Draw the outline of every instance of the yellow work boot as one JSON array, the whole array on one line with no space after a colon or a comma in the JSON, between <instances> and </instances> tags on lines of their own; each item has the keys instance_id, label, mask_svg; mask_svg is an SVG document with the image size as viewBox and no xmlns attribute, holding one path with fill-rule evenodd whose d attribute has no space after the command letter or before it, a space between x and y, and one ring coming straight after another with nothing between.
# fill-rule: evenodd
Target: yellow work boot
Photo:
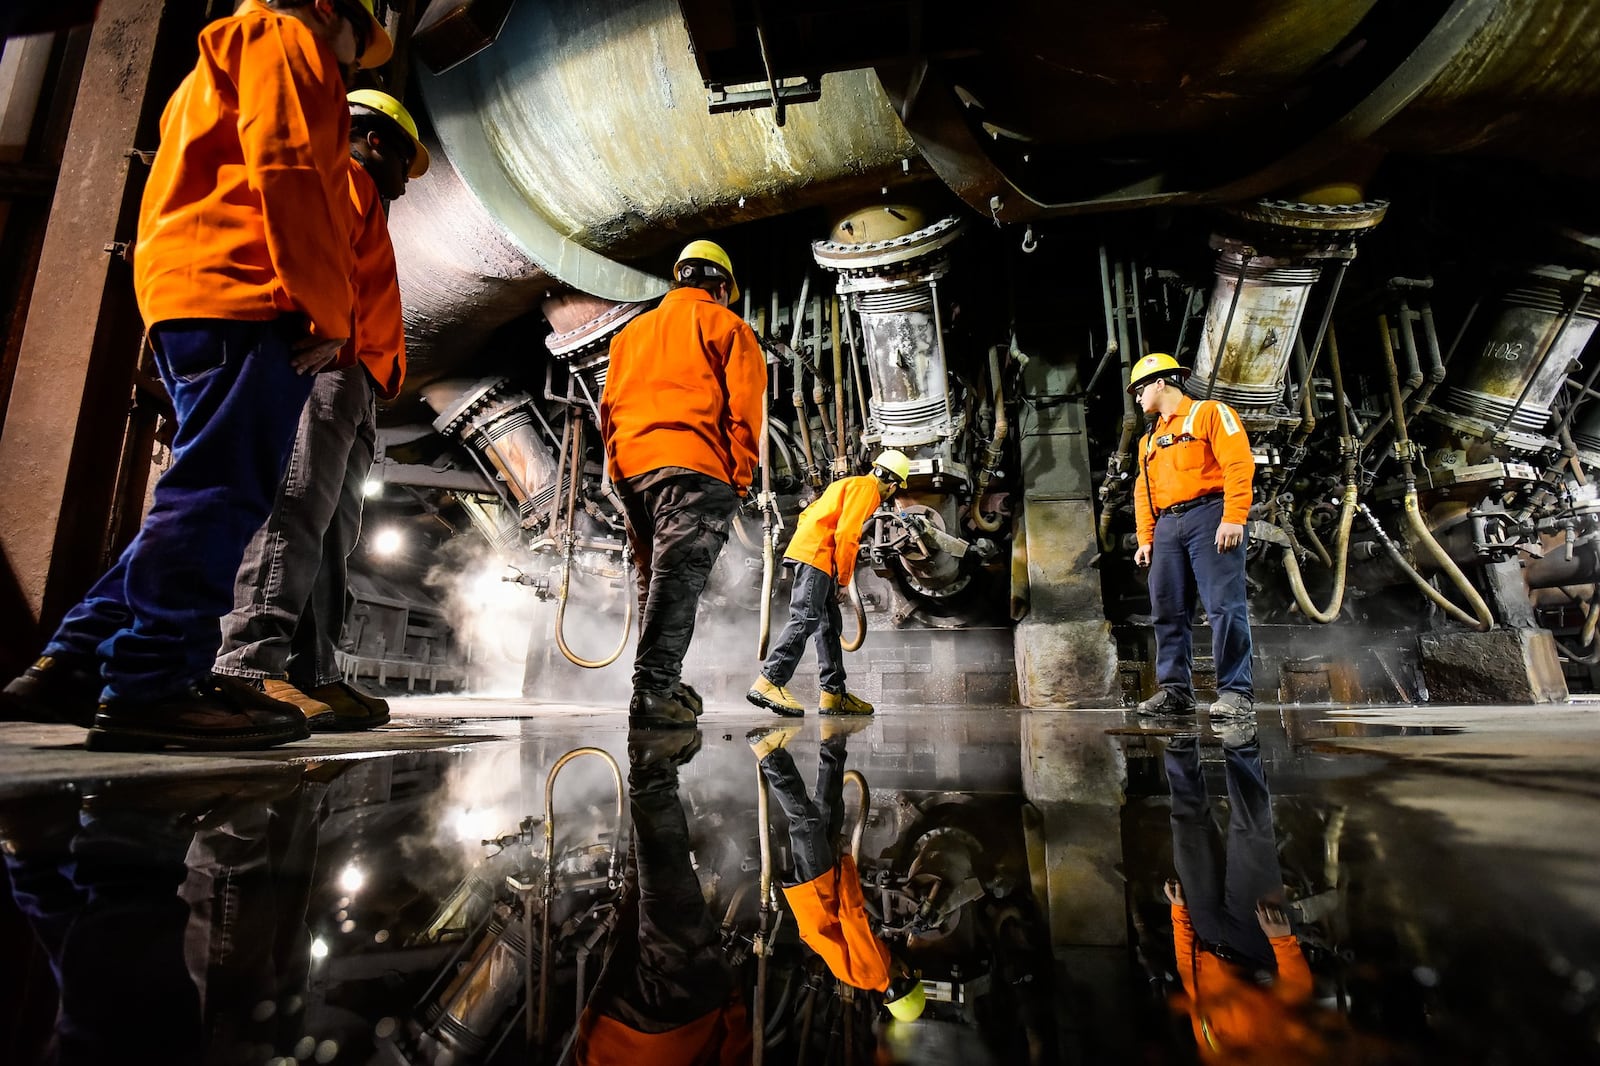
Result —
<instances>
[{"instance_id":1,"label":"yellow work boot","mask_svg":"<svg viewBox=\"0 0 1600 1066\"><path fill-rule=\"evenodd\" d=\"M747 741L759 762L776 750L786 747L789 741L800 732L800 725L786 724L755 728L747 733Z\"/></svg>"},{"instance_id":2,"label":"yellow work boot","mask_svg":"<svg viewBox=\"0 0 1600 1066\"><path fill-rule=\"evenodd\" d=\"M850 693L833 693L825 690L821 693L820 704L820 713L824 715L871 715L875 711L872 704Z\"/></svg>"},{"instance_id":3,"label":"yellow work boot","mask_svg":"<svg viewBox=\"0 0 1600 1066\"><path fill-rule=\"evenodd\" d=\"M262 691L268 698L297 707L303 714L308 726L314 729L319 727L325 722L330 723L334 721L334 709L330 704L309 695L286 680L263 678L262 683Z\"/></svg>"},{"instance_id":4,"label":"yellow work boot","mask_svg":"<svg viewBox=\"0 0 1600 1066\"><path fill-rule=\"evenodd\" d=\"M759 675L746 695L748 701L758 706L765 707L777 714L787 717L799 717L804 715L804 706L783 686L775 684L763 675Z\"/></svg>"}]
</instances>

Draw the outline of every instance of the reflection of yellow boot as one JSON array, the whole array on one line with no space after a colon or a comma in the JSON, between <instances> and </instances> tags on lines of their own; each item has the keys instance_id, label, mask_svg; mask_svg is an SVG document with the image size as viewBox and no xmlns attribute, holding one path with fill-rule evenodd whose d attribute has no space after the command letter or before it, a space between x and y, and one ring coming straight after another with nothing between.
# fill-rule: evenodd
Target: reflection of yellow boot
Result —
<instances>
[{"instance_id":1,"label":"reflection of yellow boot","mask_svg":"<svg viewBox=\"0 0 1600 1066\"><path fill-rule=\"evenodd\" d=\"M801 727L797 725L775 725L751 730L747 735L747 741L759 762L763 760L774 751L787 746L788 742L800 732Z\"/></svg>"},{"instance_id":2,"label":"reflection of yellow boot","mask_svg":"<svg viewBox=\"0 0 1600 1066\"><path fill-rule=\"evenodd\" d=\"M753 704L767 708L780 715L787 717L799 717L804 715L804 706L783 686L775 684L763 675L759 675L745 696Z\"/></svg>"},{"instance_id":3,"label":"reflection of yellow boot","mask_svg":"<svg viewBox=\"0 0 1600 1066\"><path fill-rule=\"evenodd\" d=\"M835 737L846 737L869 727L871 723L868 716L864 715L852 717L841 715L834 715L820 719L820 735L822 740L826 741Z\"/></svg>"},{"instance_id":4,"label":"reflection of yellow boot","mask_svg":"<svg viewBox=\"0 0 1600 1066\"><path fill-rule=\"evenodd\" d=\"M820 706L820 713L824 715L870 715L875 711L872 704L850 693L833 693L825 690L821 693Z\"/></svg>"}]
</instances>

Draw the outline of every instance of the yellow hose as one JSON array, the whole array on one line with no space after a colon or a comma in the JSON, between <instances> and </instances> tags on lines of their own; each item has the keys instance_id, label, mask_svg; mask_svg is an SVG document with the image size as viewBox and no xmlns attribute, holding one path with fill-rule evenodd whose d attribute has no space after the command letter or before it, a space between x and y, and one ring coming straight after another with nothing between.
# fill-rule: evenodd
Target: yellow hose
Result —
<instances>
[{"instance_id":1,"label":"yellow hose","mask_svg":"<svg viewBox=\"0 0 1600 1066\"><path fill-rule=\"evenodd\" d=\"M1327 624L1336 620L1340 612L1345 591L1350 534L1356 509L1357 487L1353 484L1348 484L1344 493L1334 551L1336 561L1334 586L1327 609L1318 609L1311 600L1306 590L1291 535L1291 543L1285 552L1285 566L1297 605L1305 616L1318 623Z\"/></svg>"},{"instance_id":2,"label":"yellow hose","mask_svg":"<svg viewBox=\"0 0 1600 1066\"><path fill-rule=\"evenodd\" d=\"M1480 631L1489 631L1495 623L1489 607L1458 566L1436 541L1421 517L1417 491L1413 488L1407 492L1404 502L1406 526L1412 535L1411 542L1413 548L1420 544L1463 594L1476 617L1465 617L1463 612L1460 620Z\"/></svg>"},{"instance_id":3,"label":"yellow hose","mask_svg":"<svg viewBox=\"0 0 1600 1066\"><path fill-rule=\"evenodd\" d=\"M636 597L628 587L627 575L632 573L631 559L625 568L624 573L625 616L618 645L606 658L598 660L588 660L576 654L567 643L564 636L564 617L568 600L573 551L569 545L558 598L554 630L556 643L563 656L575 665L587 669L598 669L606 667L617 661L626 647L629 639L635 606Z\"/></svg>"},{"instance_id":4,"label":"yellow hose","mask_svg":"<svg viewBox=\"0 0 1600 1066\"><path fill-rule=\"evenodd\" d=\"M849 599L856 621L857 627L855 636L848 641L841 639L841 649L845 652L854 652L860 649L864 642L867 631L867 625L864 607L855 579L852 573L852 578L847 588Z\"/></svg>"}]
</instances>

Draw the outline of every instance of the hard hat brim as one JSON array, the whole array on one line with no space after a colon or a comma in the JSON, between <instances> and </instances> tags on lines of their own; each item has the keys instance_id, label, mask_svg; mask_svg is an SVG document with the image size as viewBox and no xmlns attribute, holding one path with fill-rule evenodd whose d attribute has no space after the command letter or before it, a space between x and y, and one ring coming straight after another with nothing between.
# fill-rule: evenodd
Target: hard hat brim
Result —
<instances>
[{"instance_id":1,"label":"hard hat brim","mask_svg":"<svg viewBox=\"0 0 1600 1066\"><path fill-rule=\"evenodd\" d=\"M394 50L393 42L383 24L376 17L374 13L363 9L369 24L369 38L366 50L358 57L357 66L363 69L371 69L381 66L391 58Z\"/></svg>"},{"instance_id":2,"label":"hard hat brim","mask_svg":"<svg viewBox=\"0 0 1600 1066\"><path fill-rule=\"evenodd\" d=\"M1130 394L1135 394L1143 385L1156 378L1171 378L1176 377L1180 382L1188 379L1192 372L1189 368L1179 367L1175 368L1166 368L1130 381L1126 391Z\"/></svg>"}]
</instances>

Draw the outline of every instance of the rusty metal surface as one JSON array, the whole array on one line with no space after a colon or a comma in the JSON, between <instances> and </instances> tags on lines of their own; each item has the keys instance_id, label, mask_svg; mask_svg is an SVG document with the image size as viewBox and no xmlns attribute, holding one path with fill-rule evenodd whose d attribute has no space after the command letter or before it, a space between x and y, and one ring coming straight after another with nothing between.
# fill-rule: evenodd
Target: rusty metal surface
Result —
<instances>
[{"instance_id":1,"label":"rusty metal surface","mask_svg":"<svg viewBox=\"0 0 1600 1066\"><path fill-rule=\"evenodd\" d=\"M4 547L8 594L21 602L3 604L8 616L21 624L50 626L85 590L107 560L109 518L134 369L142 329L134 303L128 263L105 252L107 242L132 239L142 174L131 175L127 152L140 132L151 129L160 104L149 96L159 36L165 24L163 0L106 0L89 42L82 79L30 306L0 447L0 541Z\"/></svg>"},{"instance_id":2,"label":"rusty metal surface","mask_svg":"<svg viewBox=\"0 0 1600 1066\"><path fill-rule=\"evenodd\" d=\"M828 75L821 103L792 107L782 130L762 111L711 116L678 8L671 0L516 4L496 45L441 76L418 79L440 139L464 180L529 258L574 287L614 300L643 300L661 294L661 280L596 255L631 257L669 246L681 237L879 189L926 173L916 163L916 151L871 73Z\"/></svg>"}]
</instances>

